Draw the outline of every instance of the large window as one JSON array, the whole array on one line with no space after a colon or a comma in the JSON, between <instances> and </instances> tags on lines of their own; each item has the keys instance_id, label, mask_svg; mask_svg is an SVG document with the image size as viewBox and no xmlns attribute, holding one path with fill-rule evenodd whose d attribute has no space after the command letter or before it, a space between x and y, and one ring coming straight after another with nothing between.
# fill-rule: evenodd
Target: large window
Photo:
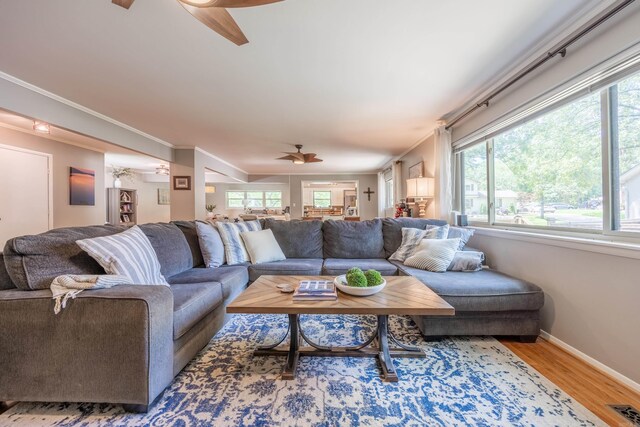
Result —
<instances>
[{"instance_id":1,"label":"large window","mask_svg":"<svg viewBox=\"0 0 640 427\"><path fill-rule=\"evenodd\" d=\"M469 221L488 222L487 164L487 154L485 144L480 144L463 152L463 198L464 202L463 211L468 217Z\"/></svg>"},{"instance_id":2,"label":"large window","mask_svg":"<svg viewBox=\"0 0 640 427\"><path fill-rule=\"evenodd\" d=\"M313 203L314 207L319 208L329 208L331 205L331 191L313 191Z\"/></svg>"},{"instance_id":3,"label":"large window","mask_svg":"<svg viewBox=\"0 0 640 427\"><path fill-rule=\"evenodd\" d=\"M611 134L613 159L612 169L613 187L613 207L612 212L614 229L631 232L640 232L640 73L621 82L610 89L612 111L611 118L612 130Z\"/></svg>"},{"instance_id":4,"label":"large window","mask_svg":"<svg viewBox=\"0 0 640 427\"><path fill-rule=\"evenodd\" d=\"M596 94L571 103L493 138L495 187L495 223L514 223L534 226L591 229L603 229L600 95Z\"/></svg>"},{"instance_id":5,"label":"large window","mask_svg":"<svg viewBox=\"0 0 640 427\"><path fill-rule=\"evenodd\" d=\"M599 91L569 102L511 128L459 153L460 175L460 207L472 222L597 233L628 235L640 232L640 74L635 74Z\"/></svg>"},{"instance_id":6,"label":"large window","mask_svg":"<svg viewBox=\"0 0 640 427\"><path fill-rule=\"evenodd\" d=\"M242 209L246 207L254 209L267 209L282 208L282 192L278 191L226 191L226 204L228 209Z\"/></svg>"}]
</instances>

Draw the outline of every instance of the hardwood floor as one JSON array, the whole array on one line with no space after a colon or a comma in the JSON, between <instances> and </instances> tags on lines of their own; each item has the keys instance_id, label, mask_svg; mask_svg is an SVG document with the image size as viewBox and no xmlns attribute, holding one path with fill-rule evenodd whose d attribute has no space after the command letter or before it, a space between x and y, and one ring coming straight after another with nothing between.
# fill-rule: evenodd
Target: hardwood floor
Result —
<instances>
[{"instance_id":1,"label":"hardwood floor","mask_svg":"<svg viewBox=\"0 0 640 427\"><path fill-rule=\"evenodd\" d=\"M619 383L604 373L591 367L591 366L560 348L540 338L535 343L529 344L505 340L499 340L509 349L547 378L611 426L631 426L631 424L606 405L611 404L628 404L640 409L640 394Z\"/></svg>"}]
</instances>

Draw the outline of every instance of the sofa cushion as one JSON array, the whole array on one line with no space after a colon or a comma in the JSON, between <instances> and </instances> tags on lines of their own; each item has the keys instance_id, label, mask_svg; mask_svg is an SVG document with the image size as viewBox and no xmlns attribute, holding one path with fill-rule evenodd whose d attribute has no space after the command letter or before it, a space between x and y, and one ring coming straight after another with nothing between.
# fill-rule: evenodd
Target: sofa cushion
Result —
<instances>
[{"instance_id":1,"label":"sofa cushion","mask_svg":"<svg viewBox=\"0 0 640 427\"><path fill-rule=\"evenodd\" d=\"M400 247L402 240L402 228L411 228L426 229L427 225L442 226L448 223L442 220L414 218L384 218L382 221L382 231L384 243L385 258L389 257Z\"/></svg>"},{"instance_id":2,"label":"sofa cushion","mask_svg":"<svg viewBox=\"0 0 640 427\"><path fill-rule=\"evenodd\" d=\"M223 299L221 283L211 282L209 283L201 283L175 284L171 286L174 300L173 315L173 335L174 341L182 336L209 313L222 304Z\"/></svg>"},{"instance_id":3,"label":"sofa cushion","mask_svg":"<svg viewBox=\"0 0 640 427\"><path fill-rule=\"evenodd\" d=\"M64 274L105 274L104 269L90 256L76 244L76 240L109 235L121 232L126 228L108 225L106 226L95 226L60 228L51 230L41 234L13 238L6 243L3 254L7 271L16 287L23 290L49 289L51 283L55 277Z\"/></svg>"},{"instance_id":4,"label":"sofa cushion","mask_svg":"<svg viewBox=\"0 0 640 427\"><path fill-rule=\"evenodd\" d=\"M321 275L323 260L321 259L287 259L285 260L268 263L252 265L249 266L249 278L251 282L255 281L262 275Z\"/></svg>"},{"instance_id":5,"label":"sofa cushion","mask_svg":"<svg viewBox=\"0 0 640 427\"><path fill-rule=\"evenodd\" d=\"M221 282L223 297L226 301L230 298L235 298L241 291L245 289L249 279L248 271L246 266L223 266L215 269L207 268L194 268L174 276L167 279L170 284L181 284L213 282Z\"/></svg>"},{"instance_id":6,"label":"sofa cushion","mask_svg":"<svg viewBox=\"0 0 640 427\"><path fill-rule=\"evenodd\" d=\"M322 221L316 220L300 220L282 221L267 218L264 223L265 228L271 229L286 258L314 258L318 259L323 257L323 242Z\"/></svg>"},{"instance_id":7,"label":"sofa cushion","mask_svg":"<svg viewBox=\"0 0 640 427\"><path fill-rule=\"evenodd\" d=\"M4 258L2 253L0 251L0 290L10 289L14 289L15 287L8 273L4 262Z\"/></svg>"},{"instance_id":8,"label":"sofa cushion","mask_svg":"<svg viewBox=\"0 0 640 427\"><path fill-rule=\"evenodd\" d=\"M161 266L158 260L156 253L149 240L137 225L115 235L78 240L77 244L100 264L108 274L125 276L134 284L150 285L155 284L168 284L161 272Z\"/></svg>"},{"instance_id":9,"label":"sofa cushion","mask_svg":"<svg viewBox=\"0 0 640 427\"><path fill-rule=\"evenodd\" d=\"M167 223L150 223L139 226L149 240L156 253L159 262L161 266L161 272L165 277L174 275L192 268L193 260L191 250L184 234L175 224Z\"/></svg>"},{"instance_id":10,"label":"sofa cushion","mask_svg":"<svg viewBox=\"0 0 640 427\"><path fill-rule=\"evenodd\" d=\"M347 270L353 267L358 267L364 271L371 269L377 270L384 276L391 276L397 274L397 268L395 265L384 259L339 259L332 258L324 260L322 274L334 276L346 274Z\"/></svg>"},{"instance_id":11,"label":"sofa cushion","mask_svg":"<svg viewBox=\"0 0 640 427\"><path fill-rule=\"evenodd\" d=\"M382 221L378 219L363 221L338 221L328 220L323 223L324 258L368 259L373 258L386 258L382 233Z\"/></svg>"},{"instance_id":12,"label":"sofa cushion","mask_svg":"<svg viewBox=\"0 0 640 427\"><path fill-rule=\"evenodd\" d=\"M486 269L475 272L457 272L435 273L405 266L397 262L393 261L398 267L401 274L414 276L425 284L455 308L456 312L472 311L477 312L535 310L539 310L544 305L544 294L541 288L528 282L507 275L494 270Z\"/></svg>"},{"instance_id":13,"label":"sofa cushion","mask_svg":"<svg viewBox=\"0 0 640 427\"><path fill-rule=\"evenodd\" d=\"M198 267L204 264L204 261L202 256L195 224L195 221L172 221L171 223L177 226L183 233L186 239L190 249L192 256L193 264L192 262L192 267Z\"/></svg>"}]
</instances>

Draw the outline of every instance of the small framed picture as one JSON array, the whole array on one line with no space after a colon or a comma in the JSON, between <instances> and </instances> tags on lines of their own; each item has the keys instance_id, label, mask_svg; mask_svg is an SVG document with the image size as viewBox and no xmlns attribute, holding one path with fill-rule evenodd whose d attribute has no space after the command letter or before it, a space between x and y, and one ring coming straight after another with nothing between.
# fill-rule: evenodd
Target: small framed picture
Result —
<instances>
[{"instance_id":1,"label":"small framed picture","mask_svg":"<svg viewBox=\"0 0 640 427\"><path fill-rule=\"evenodd\" d=\"M173 186L174 190L191 190L191 177L189 176L174 176L173 179Z\"/></svg>"}]
</instances>

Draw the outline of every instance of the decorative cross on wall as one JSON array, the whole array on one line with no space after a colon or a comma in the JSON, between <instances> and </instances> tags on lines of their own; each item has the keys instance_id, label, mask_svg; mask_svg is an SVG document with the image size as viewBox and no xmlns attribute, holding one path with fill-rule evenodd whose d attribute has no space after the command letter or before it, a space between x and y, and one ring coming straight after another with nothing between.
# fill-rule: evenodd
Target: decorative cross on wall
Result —
<instances>
[{"instance_id":1,"label":"decorative cross on wall","mask_svg":"<svg viewBox=\"0 0 640 427\"><path fill-rule=\"evenodd\" d=\"M365 194L367 194L368 198L368 201L371 201L371 194L372 194L376 193L370 189L370 186L369 188L368 186L367 191L362 192Z\"/></svg>"}]
</instances>

